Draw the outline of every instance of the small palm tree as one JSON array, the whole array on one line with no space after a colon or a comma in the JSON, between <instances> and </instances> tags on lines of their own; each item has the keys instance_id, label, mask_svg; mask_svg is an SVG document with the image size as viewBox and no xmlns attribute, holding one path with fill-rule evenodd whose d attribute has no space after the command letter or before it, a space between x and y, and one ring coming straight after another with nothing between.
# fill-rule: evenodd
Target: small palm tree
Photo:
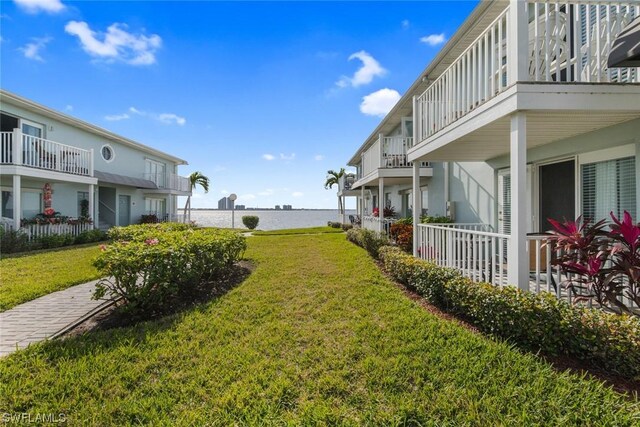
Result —
<instances>
[{"instance_id":1,"label":"small palm tree","mask_svg":"<svg viewBox=\"0 0 640 427\"><path fill-rule=\"evenodd\" d=\"M192 191L199 185L203 188L204 192L207 193L209 189L210 179L199 171L195 171L189 175L190 187ZM190 221L191 207L190 201L191 197L189 194L186 202L183 214L183 220L186 220L188 214L188 221Z\"/></svg>"},{"instance_id":2,"label":"small palm tree","mask_svg":"<svg viewBox=\"0 0 640 427\"><path fill-rule=\"evenodd\" d=\"M345 169L341 168L338 172L331 170L327 171L327 175L326 180L324 185L325 189L329 189L333 187L333 185L339 185L339 179L345 175ZM338 202L339 212L341 215L344 213L344 209L341 198L338 194Z\"/></svg>"}]
</instances>

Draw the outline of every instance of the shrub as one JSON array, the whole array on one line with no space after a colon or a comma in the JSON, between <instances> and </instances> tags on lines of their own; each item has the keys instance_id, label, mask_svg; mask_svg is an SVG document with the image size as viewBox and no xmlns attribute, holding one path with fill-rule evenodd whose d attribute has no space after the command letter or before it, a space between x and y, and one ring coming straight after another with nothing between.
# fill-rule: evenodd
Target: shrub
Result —
<instances>
[{"instance_id":1,"label":"shrub","mask_svg":"<svg viewBox=\"0 0 640 427\"><path fill-rule=\"evenodd\" d=\"M166 222L167 223L145 224L140 224L123 227L112 227L107 233L109 239L116 241L120 240L129 241L135 240L142 241L148 238L152 238L162 233L176 231L184 231L195 228L189 224Z\"/></svg>"},{"instance_id":2,"label":"shrub","mask_svg":"<svg viewBox=\"0 0 640 427\"><path fill-rule=\"evenodd\" d=\"M640 379L640 320L627 315L618 316L594 309L572 306L550 294L545 292L538 294L522 291L513 287L498 287L485 283L477 283L462 277L456 270L439 267L430 262L414 258L393 247L385 247L379 251L385 270L400 282L414 289L432 303L447 311L464 317L484 332L503 338L523 348L534 351L540 350L547 354L567 354L589 362L632 379Z\"/></svg>"},{"instance_id":3,"label":"shrub","mask_svg":"<svg viewBox=\"0 0 640 427\"><path fill-rule=\"evenodd\" d=\"M413 225L413 218L411 217L404 217L406 218L401 218L397 220L396 220L395 224Z\"/></svg>"},{"instance_id":4,"label":"shrub","mask_svg":"<svg viewBox=\"0 0 640 427\"><path fill-rule=\"evenodd\" d=\"M391 238L395 241L396 245L404 251L408 253L412 253L413 249L413 226L397 222L392 224L390 228L390 234Z\"/></svg>"},{"instance_id":5,"label":"shrub","mask_svg":"<svg viewBox=\"0 0 640 427\"><path fill-rule=\"evenodd\" d=\"M137 312L162 308L173 298L180 293L192 291L216 278L241 257L246 247L246 240L241 234L231 231L208 229L188 229L168 231L151 224L147 233L139 226L122 227L117 233L121 236L127 236L128 240L119 240L107 246L103 246L101 253L94 263L100 272L109 278L101 280L96 286L94 298L122 299L127 310Z\"/></svg>"},{"instance_id":6,"label":"shrub","mask_svg":"<svg viewBox=\"0 0 640 427\"><path fill-rule=\"evenodd\" d=\"M335 228L341 228L342 224L343 223L330 221L326 224L330 227Z\"/></svg>"},{"instance_id":7,"label":"shrub","mask_svg":"<svg viewBox=\"0 0 640 427\"><path fill-rule=\"evenodd\" d=\"M242 217L242 221L245 226L246 227L251 230L255 229L257 226L259 222L259 217L257 216L247 215Z\"/></svg>"},{"instance_id":8,"label":"shrub","mask_svg":"<svg viewBox=\"0 0 640 427\"><path fill-rule=\"evenodd\" d=\"M444 216L430 216L425 215L421 216L421 223L454 223L454 222L451 218Z\"/></svg>"},{"instance_id":9,"label":"shrub","mask_svg":"<svg viewBox=\"0 0 640 427\"><path fill-rule=\"evenodd\" d=\"M13 253L31 250L32 245L29 241L28 236L25 232L20 229L16 230L9 229L5 229L5 226L0 226L0 251L3 253Z\"/></svg>"},{"instance_id":10,"label":"shrub","mask_svg":"<svg viewBox=\"0 0 640 427\"><path fill-rule=\"evenodd\" d=\"M151 224L160 223L159 219L156 214L149 214L145 215L141 215L140 222L140 224Z\"/></svg>"},{"instance_id":11,"label":"shrub","mask_svg":"<svg viewBox=\"0 0 640 427\"><path fill-rule=\"evenodd\" d=\"M88 230L81 233L75 237L74 242L76 244L80 244L96 242L102 241L107 239L107 233L101 230L97 229L91 229L93 230Z\"/></svg>"},{"instance_id":12,"label":"shrub","mask_svg":"<svg viewBox=\"0 0 640 427\"><path fill-rule=\"evenodd\" d=\"M353 225L351 224L341 224L341 227L343 231L347 231L351 229L353 229Z\"/></svg>"},{"instance_id":13,"label":"shrub","mask_svg":"<svg viewBox=\"0 0 640 427\"><path fill-rule=\"evenodd\" d=\"M347 239L352 242L362 247L373 257L377 259L380 248L389 244L387 237L374 231L360 228L353 228L347 231Z\"/></svg>"},{"instance_id":14,"label":"shrub","mask_svg":"<svg viewBox=\"0 0 640 427\"><path fill-rule=\"evenodd\" d=\"M34 243L38 244L40 248L44 249L55 248L74 244L75 238L72 234L52 234L50 235L42 236L37 239Z\"/></svg>"}]
</instances>

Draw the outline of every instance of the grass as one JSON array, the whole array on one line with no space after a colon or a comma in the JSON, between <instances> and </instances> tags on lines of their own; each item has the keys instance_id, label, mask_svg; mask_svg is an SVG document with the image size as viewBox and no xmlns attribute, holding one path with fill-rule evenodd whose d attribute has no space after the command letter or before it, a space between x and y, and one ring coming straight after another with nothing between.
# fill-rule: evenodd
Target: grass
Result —
<instances>
[{"instance_id":1,"label":"grass","mask_svg":"<svg viewBox=\"0 0 640 427\"><path fill-rule=\"evenodd\" d=\"M248 240L247 257L255 261L256 269L247 280L217 300L181 314L127 328L98 332L66 340L41 343L0 360L0 404L5 412L65 413L70 425L319 425L636 425L640 419L640 406L598 383L570 373L559 373L533 355L520 353L505 343L494 341L436 317L414 303L382 275L363 250L346 242L343 235L320 234L304 236L274 236Z\"/></svg>"},{"instance_id":2,"label":"grass","mask_svg":"<svg viewBox=\"0 0 640 427\"><path fill-rule=\"evenodd\" d=\"M318 227L299 228L293 229L286 229L266 231L255 231L251 234L258 236L268 236L289 235L312 234L342 233L344 231L340 228L336 228L325 226Z\"/></svg>"},{"instance_id":3,"label":"grass","mask_svg":"<svg viewBox=\"0 0 640 427\"><path fill-rule=\"evenodd\" d=\"M83 283L100 277L98 271L91 265L92 261L99 253L99 244L92 244L80 247L64 248L42 251L0 259L1 282L0 289L0 312L5 311L17 305L50 293L67 288L73 285Z\"/></svg>"}]
</instances>

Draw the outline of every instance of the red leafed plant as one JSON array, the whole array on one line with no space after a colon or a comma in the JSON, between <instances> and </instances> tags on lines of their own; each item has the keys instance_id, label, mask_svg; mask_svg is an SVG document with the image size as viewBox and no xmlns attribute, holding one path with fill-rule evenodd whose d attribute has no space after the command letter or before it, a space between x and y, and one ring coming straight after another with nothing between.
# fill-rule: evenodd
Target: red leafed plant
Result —
<instances>
[{"instance_id":1,"label":"red leafed plant","mask_svg":"<svg viewBox=\"0 0 640 427\"><path fill-rule=\"evenodd\" d=\"M390 226L390 234L391 238L395 241L396 245L406 252L411 253L413 249L413 226L409 224L395 223Z\"/></svg>"},{"instance_id":2,"label":"red leafed plant","mask_svg":"<svg viewBox=\"0 0 640 427\"><path fill-rule=\"evenodd\" d=\"M630 214L626 210L621 220L611 212L612 223L606 225L606 219L593 224L581 217L574 221L566 221L562 223L548 219L554 229L549 240L562 253L552 263L558 266L567 278L564 283L570 291L579 288L587 292L582 292L576 297L576 301L593 299L603 307L614 308L618 311L640 316L638 310L633 310L621 300L624 295L636 305L640 307L640 223L634 223Z\"/></svg>"}]
</instances>

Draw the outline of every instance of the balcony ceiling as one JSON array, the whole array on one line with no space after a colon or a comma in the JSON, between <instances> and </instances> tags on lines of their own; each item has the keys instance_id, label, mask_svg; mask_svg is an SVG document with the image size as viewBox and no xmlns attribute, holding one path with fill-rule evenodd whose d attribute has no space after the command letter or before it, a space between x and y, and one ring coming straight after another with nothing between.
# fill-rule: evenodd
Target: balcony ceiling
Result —
<instances>
[{"instance_id":1,"label":"balcony ceiling","mask_svg":"<svg viewBox=\"0 0 640 427\"><path fill-rule=\"evenodd\" d=\"M640 111L633 112L571 111L553 111L549 110L542 112L527 112L527 148L533 148L607 127L640 118ZM510 134L510 117L502 117L442 147L430 152L423 160L434 161L485 161L500 156L509 154ZM577 153L580 147L576 147Z\"/></svg>"}]
</instances>

